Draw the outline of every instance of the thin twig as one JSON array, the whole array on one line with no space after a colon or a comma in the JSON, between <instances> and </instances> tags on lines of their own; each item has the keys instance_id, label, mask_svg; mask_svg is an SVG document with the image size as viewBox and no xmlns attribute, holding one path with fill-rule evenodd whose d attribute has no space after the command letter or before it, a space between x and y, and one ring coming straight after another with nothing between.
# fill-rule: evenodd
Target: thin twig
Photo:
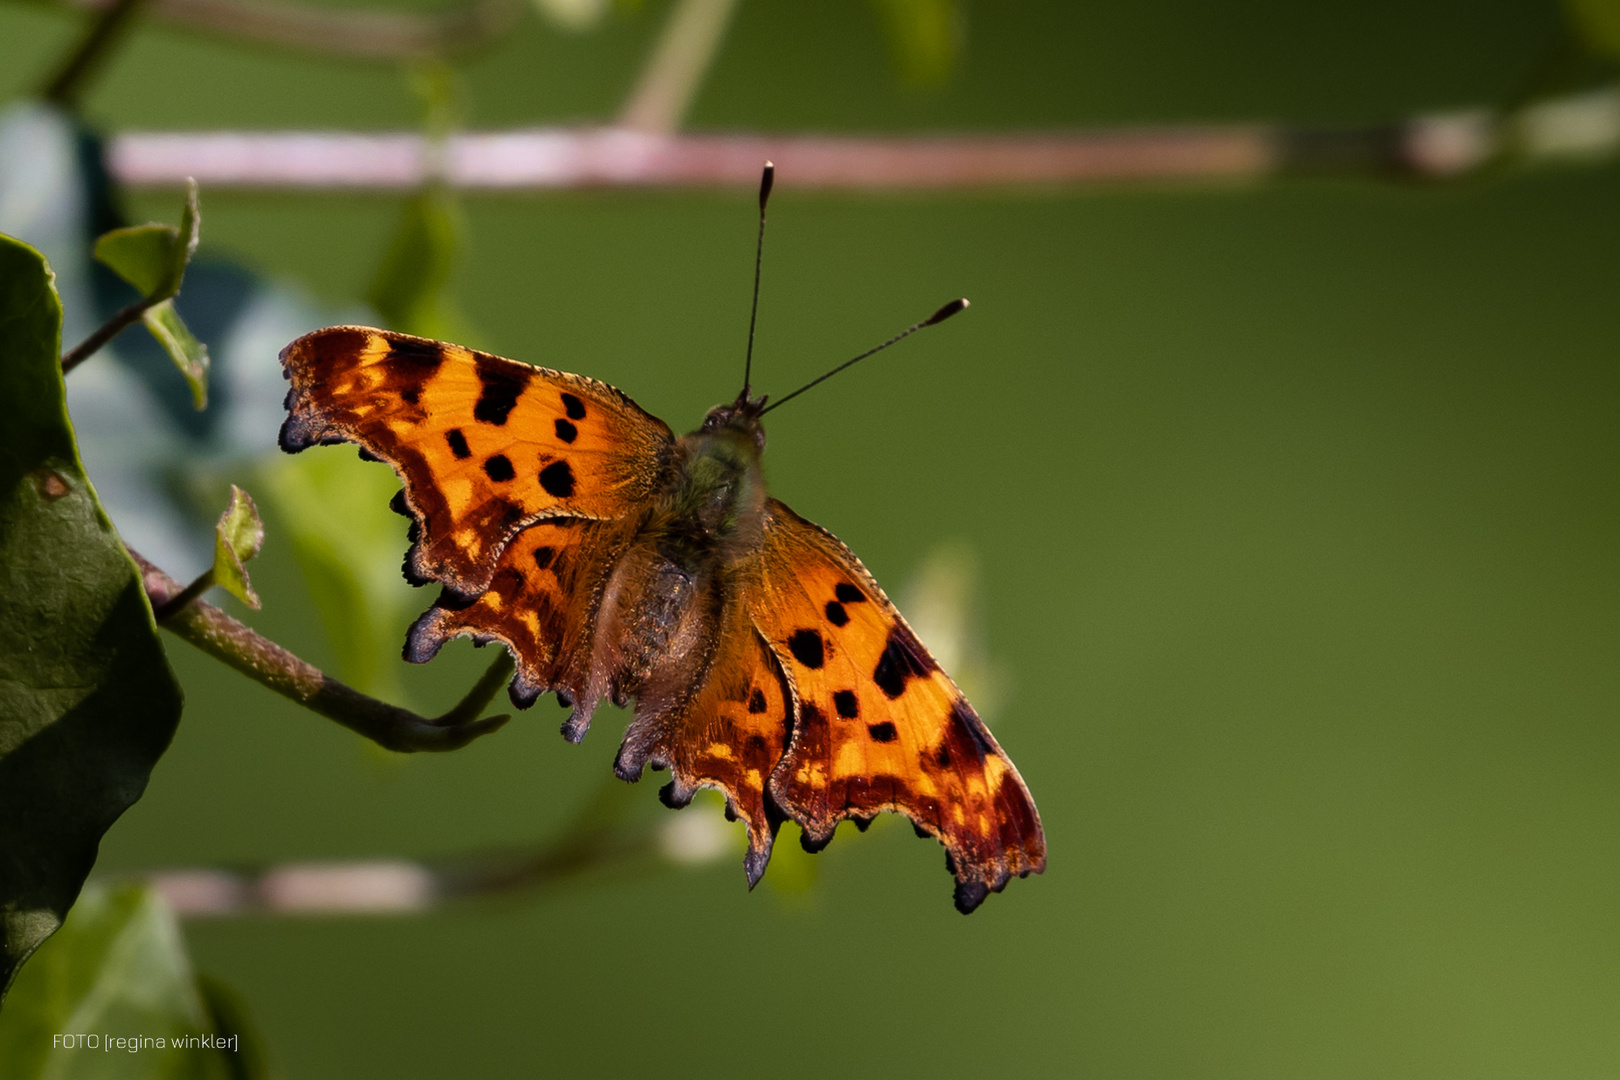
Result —
<instances>
[{"instance_id":1,"label":"thin twig","mask_svg":"<svg viewBox=\"0 0 1620 1080\"><path fill-rule=\"evenodd\" d=\"M483 0L434 14L415 14L378 8L345 10L273 0L146 0L146 11L151 18L230 37L326 54L381 61L418 58L465 51L492 42L514 28L526 6L517 0ZM100 12L124 0L55 0L63 6Z\"/></svg>"},{"instance_id":2,"label":"thin twig","mask_svg":"<svg viewBox=\"0 0 1620 1080\"><path fill-rule=\"evenodd\" d=\"M702 82L717 55L738 0L679 0L670 14L662 32L620 114L618 124L627 129L658 135L671 135L679 129Z\"/></svg>"},{"instance_id":3,"label":"thin twig","mask_svg":"<svg viewBox=\"0 0 1620 1080\"><path fill-rule=\"evenodd\" d=\"M212 566L181 591L160 604L153 604L153 614L155 620L160 626L166 622L199 598L216 583L216 576Z\"/></svg>"},{"instance_id":4,"label":"thin twig","mask_svg":"<svg viewBox=\"0 0 1620 1080\"><path fill-rule=\"evenodd\" d=\"M128 29L131 18L144 0L113 0L99 7L99 14L91 23L84 36L47 83L42 92L43 99L67 108L74 107L85 83L94 70L105 58L122 33Z\"/></svg>"},{"instance_id":5,"label":"thin twig","mask_svg":"<svg viewBox=\"0 0 1620 1080\"><path fill-rule=\"evenodd\" d=\"M511 657L503 652L462 700L440 717L429 719L355 691L206 602L193 602L165 621L162 627L272 690L392 750L402 752L454 750L500 727L510 718L505 714L475 720L514 671ZM133 550L129 551L142 573L144 588L155 610L185 591L179 583Z\"/></svg>"},{"instance_id":6,"label":"thin twig","mask_svg":"<svg viewBox=\"0 0 1620 1080\"><path fill-rule=\"evenodd\" d=\"M82 342L62 357L61 368L65 375L108 343L127 327L138 321L149 308L160 302L158 298L146 297L121 309Z\"/></svg>"}]
</instances>

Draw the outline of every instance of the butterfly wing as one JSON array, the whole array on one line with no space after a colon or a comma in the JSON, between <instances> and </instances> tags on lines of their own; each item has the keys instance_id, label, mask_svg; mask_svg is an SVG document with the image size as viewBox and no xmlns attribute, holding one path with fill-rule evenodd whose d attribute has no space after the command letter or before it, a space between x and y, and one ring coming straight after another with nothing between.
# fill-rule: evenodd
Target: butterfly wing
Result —
<instances>
[{"instance_id":1,"label":"butterfly wing","mask_svg":"<svg viewBox=\"0 0 1620 1080\"><path fill-rule=\"evenodd\" d=\"M712 649L692 687L679 680L648 685L638 697L635 717L627 730L614 768L622 779L636 780L646 764L670 769L673 779L660 793L667 806L685 806L700 787L713 787L726 795L728 816L744 821L750 838L744 866L751 888L764 872L780 818L765 793L771 774L783 755L790 725L791 695L777 660L750 620L744 590L734 581L717 589L708 608L718 614Z\"/></svg>"},{"instance_id":2,"label":"butterfly wing","mask_svg":"<svg viewBox=\"0 0 1620 1080\"><path fill-rule=\"evenodd\" d=\"M540 693L557 690L576 700L584 694L591 682L596 624L603 587L632 541L638 522L633 517L606 521L575 518L557 518L538 521L519 532L502 551L487 590L468 598L447 589L410 629L404 651L407 659L418 664L431 659L446 642L459 635L470 635L477 641L498 640L510 646L518 669L509 690L515 703L526 708Z\"/></svg>"},{"instance_id":3,"label":"butterfly wing","mask_svg":"<svg viewBox=\"0 0 1620 1080\"><path fill-rule=\"evenodd\" d=\"M321 442L350 441L393 465L404 481L406 502L419 524L419 534L406 561L407 572L417 584L434 579L467 597L488 587L505 545L525 524L552 517L618 519L658 491L675 442L669 428L610 385L403 333L350 326L326 328L297 339L281 352L284 372L291 384L280 442L291 453Z\"/></svg>"},{"instance_id":4,"label":"butterfly wing","mask_svg":"<svg viewBox=\"0 0 1620 1080\"><path fill-rule=\"evenodd\" d=\"M842 819L869 820L884 809L902 813L945 845L956 882L956 906L969 912L1010 878L1045 869L1044 837L1036 808L1019 774L957 687L937 665L853 553L829 533L771 499L766 516L762 583L752 605L752 617L786 671L798 707L791 741L770 782L770 792L783 811L802 825L807 846L826 844Z\"/></svg>"}]
</instances>

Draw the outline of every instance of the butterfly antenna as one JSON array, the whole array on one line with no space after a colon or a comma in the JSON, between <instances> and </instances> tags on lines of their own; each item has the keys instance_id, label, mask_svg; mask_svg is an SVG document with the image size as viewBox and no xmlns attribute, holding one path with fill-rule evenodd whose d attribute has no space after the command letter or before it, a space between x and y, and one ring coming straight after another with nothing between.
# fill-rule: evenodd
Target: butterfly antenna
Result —
<instances>
[{"instance_id":1,"label":"butterfly antenna","mask_svg":"<svg viewBox=\"0 0 1620 1080\"><path fill-rule=\"evenodd\" d=\"M763 243L766 221L766 207L774 182L774 164L768 160L763 168L759 192L759 224L756 247L756 262L747 349L745 360L745 380L740 400L747 401L751 387L751 360L754 343L761 274Z\"/></svg>"},{"instance_id":2,"label":"butterfly antenna","mask_svg":"<svg viewBox=\"0 0 1620 1080\"><path fill-rule=\"evenodd\" d=\"M942 322L970 306L968 300L964 298L954 300L944 305L928 318L915 324L881 344L843 363L789 394L770 404L760 415L770 412L815 386L862 360L895 344L919 330Z\"/></svg>"}]
</instances>

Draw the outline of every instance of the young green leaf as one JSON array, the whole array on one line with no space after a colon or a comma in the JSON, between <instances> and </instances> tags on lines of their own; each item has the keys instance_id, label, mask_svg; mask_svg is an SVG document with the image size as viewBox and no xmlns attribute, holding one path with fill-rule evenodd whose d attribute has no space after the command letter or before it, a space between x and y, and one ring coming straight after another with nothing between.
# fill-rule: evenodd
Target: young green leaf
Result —
<instances>
[{"instance_id":1,"label":"young green leaf","mask_svg":"<svg viewBox=\"0 0 1620 1080\"><path fill-rule=\"evenodd\" d=\"M172 299L166 299L142 313L142 320L155 339L161 344L191 388L195 407L200 410L206 407L208 390L207 384L210 360L206 346L195 338L174 308Z\"/></svg>"},{"instance_id":2,"label":"young green leaf","mask_svg":"<svg viewBox=\"0 0 1620 1080\"><path fill-rule=\"evenodd\" d=\"M18 980L0 1022L0 1059L7 1063L7 1076L25 1080L48 1077L114 1074L136 1080L224 1080L244 1075L242 1064L263 1061L259 1046L244 1054L240 1019L232 1016L231 1031L221 1031L220 1012L200 988L172 913L156 893L138 884L114 888L87 886L62 930L38 954ZM203 1036L233 1036L238 1038L224 1047L203 1044ZM135 1048L106 1041L133 1036L145 1040Z\"/></svg>"},{"instance_id":3,"label":"young green leaf","mask_svg":"<svg viewBox=\"0 0 1620 1080\"><path fill-rule=\"evenodd\" d=\"M259 597L251 586L244 564L256 556L262 547L264 530L252 498L232 484L230 502L216 524L216 544L213 570L215 583L254 609L261 607Z\"/></svg>"},{"instance_id":4,"label":"young green leaf","mask_svg":"<svg viewBox=\"0 0 1620 1080\"><path fill-rule=\"evenodd\" d=\"M95 257L135 288L145 297L166 298L175 294L179 283L171 280L175 254L180 246L178 229L171 225L153 223L115 229L96 239L94 249Z\"/></svg>"},{"instance_id":5,"label":"young green leaf","mask_svg":"<svg viewBox=\"0 0 1620 1080\"><path fill-rule=\"evenodd\" d=\"M60 356L61 308L44 257L20 241L0 236L0 400L7 402L8 420L0 426L0 648L0 995L25 959L60 925L93 865L101 835L141 794L155 763L167 747L180 716L181 695L159 643L139 575L85 477L66 411Z\"/></svg>"},{"instance_id":6,"label":"young green leaf","mask_svg":"<svg viewBox=\"0 0 1620 1080\"><path fill-rule=\"evenodd\" d=\"M96 258L113 270L151 301L168 300L179 293L187 265L197 249L200 238L200 214L195 181L189 181L180 227L154 223L117 229L98 237L94 249Z\"/></svg>"}]
</instances>

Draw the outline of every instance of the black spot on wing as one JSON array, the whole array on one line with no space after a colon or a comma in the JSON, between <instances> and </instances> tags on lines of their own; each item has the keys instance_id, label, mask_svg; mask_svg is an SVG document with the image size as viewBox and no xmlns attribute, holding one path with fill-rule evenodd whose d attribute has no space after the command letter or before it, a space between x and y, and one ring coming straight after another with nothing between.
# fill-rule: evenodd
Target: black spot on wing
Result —
<instances>
[{"instance_id":1,"label":"black spot on wing","mask_svg":"<svg viewBox=\"0 0 1620 1080\"><path fill-rule=\"evenodd\" d=\"M407 502L404 490L400 488L390 500L389 506L392 511L403 517L409 518L413 517Z\"/></svg>"},{"instance_id":2,"label":"black spot on wing","mask_svg":"<svg viewBox=\"0 0 1620 1080\"><path fill-rule=\"evenodd\" d=\"M995 752L985 733L982 723L965 700L958 698L952 705L950 717L953 732L957 737L955 741L963 745L981 762Z\"/></svg>"},{"instance_id":3,"label":"black spot on wing","mask_svg":"<svg viewBox=\"0 0 1620 1080\"><path fill-rule=\"evenodd\" d=\"M925 675L933 669L933 663L914 636L899 626L891 628L885 648L873 673L873 680L891 701L898 698L904 693L907 680Z\"/></svg>"},{"instance_id":4,"label":"black spot on wing","mask_svg":"<svg viewBox=\"0 0 1620 1080\"><path fill-rule=\"evenodd\" d=\"M362 445L357 448L359 459L366 462L381 462L383 459Z\"/></svg>"},{"instance_id":5,"label":"black spot on wing","mask_svg":"<svg viewBox=\"0 0 1620 1080\"><path fill-rule=\"evenodd\" d=\"M753 688L749 697L747 706L748 710L751 714L757 714L764 713L767 709L767 703L763 692L758 688Z\"/></svg>"},{"instance_id":6,"label":"black spot on wing","mask_svg":"<svg viewBox=\"0 0 1620 1080\"><path fill-rule=\"evenodd\" d=\"M453 455L458 459L465 459L471 456L471 451L463 434L460 429L451 429L445 434L446 441Z\"/></svg>"},{"instance_id":7,"label":"black spot on wing","mask_svg":"<svg viewBox=\"0 0 1620 1080\"><path fill-rule=\"evenodd\" d=\"M410 367L424 378L436 371L445 358L444 348L435 342L403 339L390 339L388 362Z\"/></svg>"},{"instance_id":8,"label":"black spot on wing","mask_svg":"<svg viewBox=\"0 0 1620 1080\"><path fill-rule=\"evenodd\" d=\"M868 725L868 733L873 741L881 743L893 742L897 734L895 726L892 722L885 721L877 724Z\"/></svg>"},{"instance_id":9,"label":"black spot on wing","mask_svg":"<svg viewBox=\"0 0 1620 1080\"><path fill-rule=\"evenodd\" d=\"M407 403L414 406L420 403L421 386L409 386L401 391L401 397Z\"/></svg>"},{"instance_id":10,"label":"black spot on wing","mask_svg":"<svg viewBox=\"0 0 1620 1080\"><path fill-rule=\"evenodd\" d=\"M540 471L539 478L542 488L549 494L556 498L568 498L573 494L575 487L575 477L567 460L559 460L548 465Z\"/></svg>"},{"instance_id":11,"label":"black spot on wing","mask_svg":"<svg viewBox=\"0 0 1620 1080\"><path fill-rule=\"evenodd\" d=\"M584 419L586 415L585 407L578 397L565 392L560 395L567 417L576 421Z\"/></svg>"},{"instance_id":12,"label":"black spot on wing","mask_svg":"<svg viewBox=\"0 0 1620 1080\"><path fill-rule=\"evenodd\" d=\"M829 622L838 627L843 627L850 621L849 616L842 603L835 600L827 603L825 607L825 614Z\"/></svg>"},{"instance_id":13,"label":"black spot on wing","mask_svg":"<svg viewBox=\"0 0 1620 1080\"><path fill-rule=\"evenodd\" d=\"M477 374L482 385L480 396L474 408L474 418L483 423L503 425L529 381L532 372L522 366L481 356L477 363Z\"/></svg>"},{"instance_id":14,"label":"black spot on wing","mask_svg":"<svg viewBox=\"0 0 1620 1080\"><path fill-rule=\"evenodd\" d=\"M802 629L794 632L789 638L787 643L795 659L804 666L811 669L820 669L825 661L823 641L820 634L812 629Z\"/></svg>"},{"instance_id":15,"label":"black spot on wing","mask_svg":"<svg viewBox=\"0 0 1620 1080\"><path fill-rule=\"evenodd\" d=\"M853 691L846 689L835 692L834 701L836 712L841 718L850 719L859 718L859 707L857 697Z\"/></svg>"},{"instance_id":16,"label":"black spot on wing","mask_svg":"<svg viewBox=\"0 0 1620 1080\"><path fill-rule=\"evenodd\" d=\"M541 546L534 549L533 558L538 568L544 570L550 568L556 555L555 549L549 546Z\"/></svg>"},{"instance_id":17,"label":"black spot on wing","mask_svg":"<svg viewBox=\"0 0 1620 1080\"><path fill-rule=\"evenodd\" d=\"M512 480L516 475L515 470L509 458L502 454L498 454L486 459L483 466L487 476L493 481L504 482Z\"/></svg>"},{"instance_id":18,"label":"black spot on wing","mask_svg":"<svg viewBox=\"0 0 1620 1080\"><path fill-rule=\"evenodd\" d=\"M554 427L558 439L565 443L572 444L578 436L577 426L565 419L559 418L555 420Z\"/></svg>"},{"instance_id":19,"label":"black spot on wing","mask_svg":"<svg viewBox=\"0 0 1620 1080\"><path fill-rule=\"evenodd\" d=\"M838 601L845 603L865 602L867 598L858 588L846 582L839 582L835 588L835 595Z\"/></svg>"}]
</instances>

